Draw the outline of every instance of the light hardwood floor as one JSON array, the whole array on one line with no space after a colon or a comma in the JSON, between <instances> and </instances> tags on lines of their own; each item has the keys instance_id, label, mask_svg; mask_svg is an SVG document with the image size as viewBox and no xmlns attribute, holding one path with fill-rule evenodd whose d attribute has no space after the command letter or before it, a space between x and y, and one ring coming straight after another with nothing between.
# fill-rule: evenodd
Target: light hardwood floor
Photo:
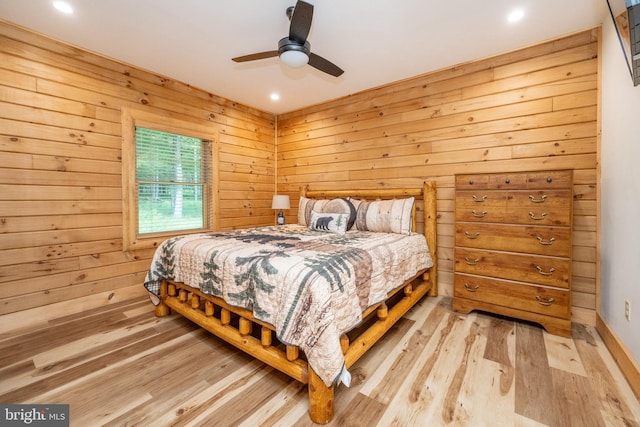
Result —
<instances>
[{"instance_id":1,"label":"light hardwood floor","mask_svg":"<svg viewBox=\"0 0 640 427\"><path fill-rule=\"evenodd\" d=\"M452 312L450 298L425 299L415 307L366 355L351 369L353 380L350 388L339 387L336 393L334 426L640 426L640 405L593 327L573 324L573 340L552 336L535 325L478 313L463 315ZM308 418L306 387L252 359L176 315L155 319L152 306L145 297L54 320L40 328L0 334L0 403L69 403L72 426L154 426L183 425L304 426L313 425Z\"/></svg>"}]
</instances>

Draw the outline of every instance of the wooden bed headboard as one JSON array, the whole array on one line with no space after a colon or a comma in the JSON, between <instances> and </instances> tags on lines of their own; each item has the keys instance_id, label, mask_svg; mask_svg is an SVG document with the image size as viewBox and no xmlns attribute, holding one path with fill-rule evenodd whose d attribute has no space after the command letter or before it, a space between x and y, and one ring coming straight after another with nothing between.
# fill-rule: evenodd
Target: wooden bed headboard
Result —
<instances>
[{"instance_id":1,"label":"wooden bed headboard","mask_svg":"<svg viewBox=\"0 0 640 427\"><path fill-rule=\"evenodd\" d=\"M415 197L416 203L414 203L412 214L412 230L417 230L416 211L416 207L422 200L422 208L424 215L424 233L434 265L429 274L429 278L432 282L432 289L429 294L433 296L437 295L437 228L436 181L425 181L422 187L418 188L367 189L345 190L310 190L308 185L300 187L300 196L303 197L321 199L328 199L342 197L348 197L367 200L378 200L411 197Z\"/></svg>"}]
</instances>

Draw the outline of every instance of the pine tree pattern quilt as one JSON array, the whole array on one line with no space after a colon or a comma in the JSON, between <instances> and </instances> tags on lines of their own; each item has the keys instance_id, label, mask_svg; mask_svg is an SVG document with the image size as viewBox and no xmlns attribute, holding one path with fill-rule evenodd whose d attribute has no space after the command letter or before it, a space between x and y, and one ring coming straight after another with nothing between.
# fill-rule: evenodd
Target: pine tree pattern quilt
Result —
<instances>
[{"instance_id":1,"label":"pine tree pattern quilt","mask_svg":"<svg viewBox=\"0 0 640 427\"><path fill-rule=\"evenodd\" d=\"M167 239L157 248L145 280L145 286L152 295L158 296L160 282L165 279L184 283L205 293L223 298L228 304L252 311L256 318L273 326L280 341L289 345L298 346L306 355L309 364L327 385L334 384L343 370L344 362L339 337L362 322L362 312L372 305L385 300L388 293L402 285L421 271L433 265L424 235L352 231L342 234L314 231L300 225L275 226L216 233L194 234Z\"/></svg>"}]
</instances>

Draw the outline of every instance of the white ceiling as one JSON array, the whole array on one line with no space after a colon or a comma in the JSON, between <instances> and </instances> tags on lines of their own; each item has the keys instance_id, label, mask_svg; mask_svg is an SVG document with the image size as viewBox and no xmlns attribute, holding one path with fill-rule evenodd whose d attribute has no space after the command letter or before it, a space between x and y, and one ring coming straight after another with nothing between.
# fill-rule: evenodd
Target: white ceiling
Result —
<instances>
[{"instance_id":1,"label":"white ceiling","mask_svg":"<svg viewBox=\"0 0 640 427\"><path fill-rule=\"evenodd\" d=\"M283 113L442 68L508 51L599 25L609 15L606 0L308 0L315 8L311 31L308 38L313 52L333 62L346 72L336 79L307 65L301 69L289 69L276 58L244 63L234 63L231 57L277 49L277 41L288 34L289 22L284 11L296 0L67 0L74 8L74 15L63 15L52 7L53 0L0 0L0 17L57 39L178 80L227 98L271 113ZM515 24L507 22L506 17L515 7L525 11L525 18ZM624 8L624 0L609 0L618 11ZM269 98L273 91L282 97L276 103Z\"/></svg>"}]
</instances>

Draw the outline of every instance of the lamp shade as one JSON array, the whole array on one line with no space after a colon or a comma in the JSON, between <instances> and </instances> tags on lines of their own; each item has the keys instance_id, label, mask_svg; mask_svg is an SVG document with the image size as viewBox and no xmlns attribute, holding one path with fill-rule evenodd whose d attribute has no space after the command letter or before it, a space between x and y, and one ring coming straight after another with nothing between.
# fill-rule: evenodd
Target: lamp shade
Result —
<instances>
[{"instance_id":1,"label":"lamp shade","mask_svg":"<svg viewBox=\"0 0 640 427\"><path fill-rule=\"evenodd\" d=\"M289 196L287 195L275 195L273 196L272 205L272 209L290 209L290 203Z\"/></svg>"}]
</instances>

